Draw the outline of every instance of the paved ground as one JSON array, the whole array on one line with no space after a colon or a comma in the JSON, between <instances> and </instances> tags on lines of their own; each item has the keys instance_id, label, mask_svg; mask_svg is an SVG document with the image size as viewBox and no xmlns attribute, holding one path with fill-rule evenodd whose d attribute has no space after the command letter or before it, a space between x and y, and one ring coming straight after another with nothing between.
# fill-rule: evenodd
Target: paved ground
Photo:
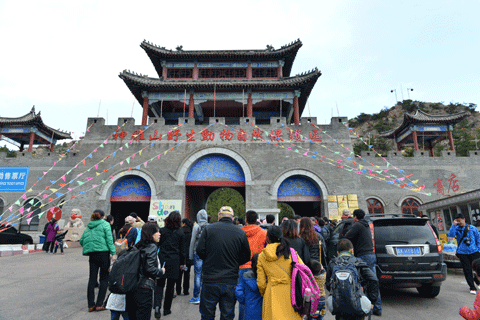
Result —
<instances>
[{"instance_id":1,"label":"paved ground","mask_svg":"<svg viewBox=\"0 0 480 320\"><path fill-rule=\"evenodd\" d=\"M88 277L88 258L81 255L81 248L71 248L65 250L65 255L48 255L43 252L0 258L0 320L56 319L83 320L110 319L110 311L87 313L86 289ZM459 271L455 272L449 271L448 279L444 283L440 295L435 299L426 299L419 297L415 289L408 289L383 292L383 318L371 317L375 319L387 319L391 320L404 319L429 320L436 319L462 319L458 314L459 307L466 305L473 309L474 296L469 294L464 277ZM190 297L180 296L174 299L171 315L161 318L170 320L183 319L200 319L198 307L187 302ZM327 315L326 320L334 319L331 315Z\"/></svg>"}]
</instances>

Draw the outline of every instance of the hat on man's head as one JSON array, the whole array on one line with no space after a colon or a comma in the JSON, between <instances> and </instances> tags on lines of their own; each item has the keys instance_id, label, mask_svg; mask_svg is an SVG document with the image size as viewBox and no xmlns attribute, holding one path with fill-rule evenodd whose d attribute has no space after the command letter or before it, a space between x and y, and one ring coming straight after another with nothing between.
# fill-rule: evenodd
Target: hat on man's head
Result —
<instances>
[{"instance_id":1,"label":"hat on man's head","mask_svg":"<svg viewBox=\"0 0 480 320\"><path fill-rule=\"evenodd\" d=\"M233 209L231 207L227 206L222 206L224 207L221 207L218 214L229 214L233 216L234 214Z\"/></svg>"},{"instance_id":2,"label":"hat on man's head","mask_svg":"<svg viewBox=\"0 0 480 320\"><path fill-rule=\"evenodd\" d=\"M135 218L131 217L132 216L127 216L125 219L125 223L128 224L132 224L136 221Z\"/></svg>"},{"instance_id":3,"label":"hat on man's head","mask_svg":"<svg viewBox=\"0 0 480 320\"><path fill-rule=\"evenodd\" d=\"M350 210L348 209L343 209L342 214L343 216L347 216L351 214Z\"/></svg>"},{"instance_id":4,"label":"hat on man's head","mask_svg":"<svg viewBox=\"0 0 480 320\"><path fill-rule=\"evenodd\" d=\"M148 222L157 222L157 216L153 215L149 215L151 216L148 216Z\"/></svg>"}]
</instances>

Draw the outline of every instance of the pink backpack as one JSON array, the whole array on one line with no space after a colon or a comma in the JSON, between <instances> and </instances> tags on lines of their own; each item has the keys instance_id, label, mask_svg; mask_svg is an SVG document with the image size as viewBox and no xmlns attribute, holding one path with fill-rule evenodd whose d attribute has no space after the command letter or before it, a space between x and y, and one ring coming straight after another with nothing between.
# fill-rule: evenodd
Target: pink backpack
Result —
<instances>
[{"instance_id":1,"label":"pink backpack","mask_svg":"<svg viewBox=\"0 0 480 320\"><path fill-rule=\"evenodd\" d=\"M295 250L291 248L292 261L291 292L291 298L293 309L301 315L314 316L318 308L321 297L321 294L318 286L309 267L303 264L299 264L297 254Z\"/></svg>"}]
</instances>

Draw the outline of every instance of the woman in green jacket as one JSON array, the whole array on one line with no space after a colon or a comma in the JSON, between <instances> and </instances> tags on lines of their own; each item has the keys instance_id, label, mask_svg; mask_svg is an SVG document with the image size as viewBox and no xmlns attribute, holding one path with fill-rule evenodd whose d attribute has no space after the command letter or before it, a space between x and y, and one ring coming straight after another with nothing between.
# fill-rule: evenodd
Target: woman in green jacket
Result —
<instances>
[{"instance_id":1,"label":"woman in green jacket","mask_svg":"<svg viewBox=\"0 0 480 320\"><path fill-rule=\"evenodd\" d=\"M80 240L83 250L83 255L89 255L89 278L87 290L88 312L105 310L104 303L106 293L108 285L108 279L110 263L110 252L113 256L114 261L116 258L116 252L113 240L110 224L103 219L104 214L102 210L96 209L93 213L90 221ZM99 290L96 304L94 290L99 269L100 271L100 281Z\"/></svg>"}]
</instances>

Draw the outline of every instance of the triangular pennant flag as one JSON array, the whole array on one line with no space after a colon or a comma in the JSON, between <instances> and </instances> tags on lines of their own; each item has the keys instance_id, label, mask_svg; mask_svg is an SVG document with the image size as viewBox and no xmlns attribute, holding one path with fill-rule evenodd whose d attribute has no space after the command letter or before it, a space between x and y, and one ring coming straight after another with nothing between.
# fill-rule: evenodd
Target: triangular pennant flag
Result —
<instances>
[{"instance_id":1,"label":"triangular pennant flag","mask_svg":"<svg viewBox=\"0 0 480 320\"><path fill-rule=\"evenodd\" d=\"M20 201L18 200L13 204L19 205L20 207Z\"/></svg>"},{"instance_id":2,"label":"triangular pennant flag","mask_svg":"<svg viewBox=\"0 0 480 320\"><path fill-rule=\"evenodd\" d=\"M93 158L92 154L89 154L88 157L92 159Z\"/></svg>"},{"instance_id":3,"label":"triangular pennant flag","mask_svg":"<svg viewBox=\"0 0 480 320\"><path fill-rule=\"evenodd\" d=\"M80 185L83 185L84 183L85 182L78 181L76 182Z\"/></svg>"},{"instance_id":4,"label":"triangular pennant flag","mask_svg":"<svg viewBox=\"0 0 480 320\"><path fill-rule=\"evenodd\" d=\"M99 185L92 185L92 188L95 188Z\"/></svg>"},{"instance_id":5,"label":"triangular pennant flag","mask_svg":"<svg viewBox=\"0 0 480 320\"><path fill-rule=\"evenodd\" d=\"M126 159L126 161L129 165L130 160L130 157Z\"/></svg>"},{"instance_id":6,"label":"triangular pennant flag","mask_svg":"<svg viewBox=\"0 0 480 320\"><path fill-rule=\"evenodd\" d=\"M114 157L115 157L117 152L116 151L112 154L113 156Z\"/></svg>"},{"instance_id":7,"label":"triangular pennant flag","mask_svg":"<svg viewBox=\"0 0 480 320\"><path fill-rule=\"evenodd\" d=\"M32 218L28 218L27 221L27 225L30 225L30 223L33 218L32 216Z\"/></svg>"},{"instance_id":8,"label":"triangular pennant flag","mask_svg":"<svg viewBox=\"0 0 480 320\"><path fill-rule=\"evenodd\" d=\"M134 159L135 155L134 153L132 156L132 159Z\"/></svg>"},{"instance_id":9,"label":"triangular pennant flag","mask_svg":"<svg viewBox=\"0 0 480 320\"><path fill-rule=\"evenodd\" d=\"M85 165L85 160L84 158L81 162Z\"/></svg>"},{"instance_id":10,"label":"triangular pennant flag","mask_svg":"<svg viewBox=\"0 0 480 320\"><path fill-rule=\"evenodd\" d=\"M58 192L54 193L58 196L56 197L60 197L64 195L63 193Z\"/></svg>"},{"instance_id":11,"label":"triangular pennant flag","mask_svg":"<svg viewBox=\"0 0 480 320\"><path fill-rule=\"evenodd\" d=\"M100 147L103 148L104 146L105 145L101 144Z\"/></svg>"},{"instance_id":12,"label":"triangular pennant flag","mask_svg":"<svg viewBox=\"0 0 480 320\"><path fill-rule=\"evenodd\" d=\"M24 194L20 197L25 200L26 200L27 196L26 198L26 194Z\"/></svg>"},{"instance_id":13,"label":"triangular pennant flag","mask_svg":"<svg viewBox=\"0 0 480 320\"><path fill-rule=\"evenodd\" d=\"M24 211L24 207L20 207L22 208L19 208L20 213L23 215Z\"/></svg>"},{"instance_id":14,"label":"triangular pennant flag","mask_svg":"<svg viewBox=\"0 0 480 320\"><path fill-rule=\"evenodd\" d=\"M139 155L141 155L141 154L144 149L142 149L139 151Z\"/></svg>"},{"instance_id":15,"label":"triangular pennant flag","mask_svg":"<svg viewBox=\"0 0 480 320\"><path fill-rule=\"evenodd\" d=\"M120 163L121 167L122 166L124 162L122 160Z\"/></svg>"},{"instance_id":16,"label":"triangular pennant flag","mask_svg":"<svg viewBox=\"0 0 480 320\"><path fill-rule=\"evenodd\" d=\"M106 183L108 181L106 180L102 180L102 184Z\"/></svg>"},{"instance_id":17,"label":"triangular pennant flag","mask_svg":"<svg viewBox=\"0 0 480 320\"><path fill-rule=\"evenodd\" d=\"M144 162L144 166L146 169L147 165L147 162Z\"/></svg>"},{"instance_id":18,"label":"triangular pennant flag","mask_svg":"<svg viewBox=\"0 0 480 320\"><path fill-rule=\"evenodd\" d=\"M98 169L98 164L96 164L94 165L95 169Z\"/></svg>"}]
</instances>

